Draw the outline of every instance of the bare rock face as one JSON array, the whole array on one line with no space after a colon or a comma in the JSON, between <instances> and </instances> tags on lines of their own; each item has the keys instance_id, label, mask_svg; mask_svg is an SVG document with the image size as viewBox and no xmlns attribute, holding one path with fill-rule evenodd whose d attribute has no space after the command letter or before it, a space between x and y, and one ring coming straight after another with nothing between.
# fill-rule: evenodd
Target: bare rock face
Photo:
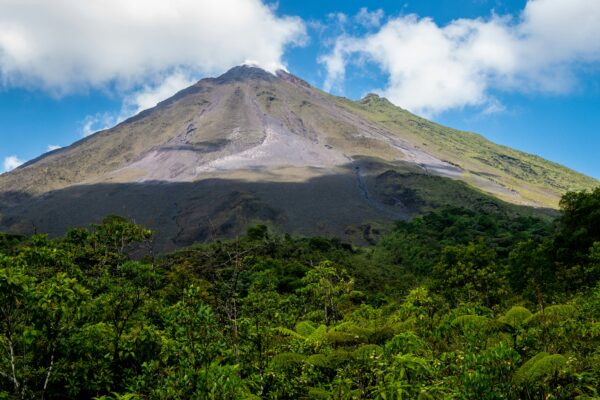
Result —
<instances>
[{"instance_id":1,"label":"bare rock face","mask_svg":"<svg viewBox=\"0 0 600 400\"><path fill-rule=\"evenodd\" d=\"M477 161L475 150L461 154L444 140L464 141L462 149L481 145L468 134L451 130L421 119L372 94L357 103L326 94L284 71L272 74L256 67L239 66L216 78L204 79L167 100L110 129L96 133L68 147L51 152L11 172L0 176L0 229L27 232L33 229L59 235L69 226L89 224L108 214L122 214L157 230L161 248L165 249L217 236L229 237L240 233L247 225L258 222L268 223L280 230L294 233L343 235L357 230L348 228L376 221L383 223L410 216L441 204L431 204L426 190L410 186L437 179L446 190L469 191L458 179L509 202L530 205L550 205L557 200L560 191L535 184L523 194L517 188L530 182L504 168L504 163L517 161L534 172L546 164L516 157L505 148L487 142L500 156L498 165ZM381 187L390 172L417 179L395 179L405 183ZM471 191L466 201L487 197L478 191Z\"/></svg>"}]
</instances>

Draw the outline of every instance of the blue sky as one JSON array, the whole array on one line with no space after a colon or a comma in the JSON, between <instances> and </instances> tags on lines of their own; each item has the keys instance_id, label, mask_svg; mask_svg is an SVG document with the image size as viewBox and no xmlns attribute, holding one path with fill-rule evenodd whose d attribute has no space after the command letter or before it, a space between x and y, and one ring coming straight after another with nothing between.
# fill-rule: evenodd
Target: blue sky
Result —
<instances>
[{"instance_id":1,"label":"blue sky","mask_svg":"<svg viewBox=\"0 0 600 400\"><path fill-rule=\"evenodd\" d=\"M400 106L446 125L483 134L491 140L556 161L600 179L600 40L600 2L593 0L548 0L512 1L495 0L367 1L350 0L262 2L258 0L225 0L209 5L190 0L113 0L79 3L74 0L32 0L25 6L13 0L0 0L0 171L44 153L51 146L65 146L98 129L109 127L126 117L152 105L202 77L216 75L249 59L270 70L280 65L318 87L354 99L376 91ZM34 13L23 7L37 7Z\"/></svg>"}]
</instances>

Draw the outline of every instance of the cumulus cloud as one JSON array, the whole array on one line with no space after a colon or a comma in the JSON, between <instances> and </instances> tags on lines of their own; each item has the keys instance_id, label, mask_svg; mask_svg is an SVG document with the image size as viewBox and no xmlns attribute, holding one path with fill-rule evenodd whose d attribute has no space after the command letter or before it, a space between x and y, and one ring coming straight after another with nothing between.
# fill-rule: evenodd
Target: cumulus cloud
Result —
<instances>
[{"instance_id":1,"label":"cumulus cloud","mask_svg":"<svg viewBox=\"0 0 600 400\"><path fill-rule=\"evenodd\" d=\"M8 172L18 167L24 163L24 161L23 161L16 156L15 155L11 155L4 158L3 165L3 170L4 172Z\"/></svg>"},{"instance_id":2,"label":"cumulus cloud","mask_svg":"<svg viewBox=\"0 0 600 400\"><path fill-rule=\"evenodd\" d=\"M0 78L5 85L42 87L60 93L117 83L121 87L134 87L174 69L184 67L198 75L216 73L251 58L270 71L282 67L282 56L287 46L302 44L305 39L305 26L300 18L276 16L275 11L258 0L230 0L208 1L186 0L88 0L0 0Z\"/></svg>"},{"instance_id":3,"label":"cumulus cloud","mask_svg":"<svg viewBox=\"0 0 600 400\"><path fill-rule=\"evenodd\" d=\"M458 19L444 26L437 25L432 19L409 15L389 19L378 31L361 36L339 36L330 53L320 58L327 70L325 89L330 88L344 79L348 63L373 62L389 75L388 84L379 91L396 104L418 113L428 115L466 106L479 106L490 112L501 110L503 106L489 93L493 90L526 91L561 93L571 91L576 83L575 71L583 63L594 63L600 60L600 2L585 0L529 0L519 18L493 15L485 19Z\"/></svg>"}]
</instances>

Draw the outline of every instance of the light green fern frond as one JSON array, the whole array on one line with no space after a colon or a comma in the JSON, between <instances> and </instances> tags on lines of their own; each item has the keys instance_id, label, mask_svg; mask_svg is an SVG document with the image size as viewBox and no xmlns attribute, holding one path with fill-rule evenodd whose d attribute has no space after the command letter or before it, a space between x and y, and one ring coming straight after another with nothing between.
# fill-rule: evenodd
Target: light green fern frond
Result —
<instances>
[{"instance_id":1,"label":"light green fern frond","mask_svg":"<svg viewBox=\"0 0 600 400\"><path fill-rule=\"evenodd\" d=\"M299 339L301 340L305 340L306 338L302 335L293 330L283 327L274 327L273 330L283 336L288 337Z\"/></svg>"},{"instance_id":2,"label":"light green fern frond","mask_svg":"<svg viewBox=\"0 0 600 400\"><path fill-rule=\"evenodd\" d=\"M559 354L551 355L545 352L542 352L533 357L521 366L516 372L514 377L517 384L527 384L534 385L538 383L542 380L557 373L566 363L566 358Z\"/></svg>"},{"instance_id":3,"label":"light green fern frond","mask_svg":"<svg viewBox=\"0 0 600 400\"><path fill-rule=\"evenodd\" d=\"M300 335L306 338L310 336L316 329L316 328L312 322L308 321L301 321L297 323L295 327L295 331Z\"/></svg>"},{"instance_id":4,"label":"light green fern frond","mask_svg":"<svg viewBox=\"0 0 600 400\"><path fill-rule=\"evenodd\" d=\"M514 306L507 311L504 315L499 318L499 321L514 327L522 326L533 314L527 308L520 306Z\"/></svg>"}]
</instances>

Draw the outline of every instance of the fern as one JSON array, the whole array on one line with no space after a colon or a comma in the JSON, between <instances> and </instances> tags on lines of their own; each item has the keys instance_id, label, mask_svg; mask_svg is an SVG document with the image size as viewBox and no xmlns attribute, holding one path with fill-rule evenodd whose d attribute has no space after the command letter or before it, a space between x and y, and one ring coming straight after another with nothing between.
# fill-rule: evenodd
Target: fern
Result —
<instances>
[{"instance_id":1,"label":"fern","mask_svg":"<svg viewBox=\"0 0 600 400\"><path fill-rule=\"evenodd\" d=\"M388 353L393 354L413 354L418 352L424 348L425 344L422 339L418 337L415 333L411 332L405 332L397 335L387 342L385 348Z\"/></svg>"},{"instance_id":2,"label":"fern","mask_svg":"<svg viewBox=\"0 0 600 400\"><path fill-rule=\"evenodd\" d=\"M551 305L553 306L546 307L544 311L545 316L549 318L556 319L568 319L572 318L577 314L577 310L574 306L570 305Z\"/></svg>"},{"instance_id":3,"label":"fern","mask_svg":"<svg viewBox=\"0 0 600 400\"><path fill-rule=\"evenodd\" d=\"M316 328L312 322L308 321L302 321L297 323L295 327L295 331L300 335L305 338L309 337L316 329Z\"/></svg>"},{"instance_id":4,"label":"fern","mask_svg":"<svg viewBox=\"0 0 600 400\"><path fill-rule=\"evenodd\" d=\"M327 327L324 325L320 325L306 338L306 342L316 347L318 347L323 343L326 341Z\"/></svg>"},{"instance_id":5,"label":"fern","mask_svg":"<svg viewBox=\"0 0 600 400\"><path fill-rule=\"evenodd\" d=\"M359 359L367 359L381 356L383 354L383 350L380 346L372 344L366 344L368 345L363 345L354 350L352 354L354 358Z\"/></svg>"},{"instance_id":6,"label":"fern","mask_svg":"<svg viewBox=\"0 0 600 400\"><path fill-rule=\"evenodd\" d=\"M520 306L514 306L503 315L499 319L500 322L507 324L514 328L523 325L533 314L527 308Z\"/></svg>"},{"instance_id":7,"label":"fern","mask_svg":"<svg viewBox=\"0 0 600 400\"><path fill-rule=\"evenodd\" d=\"M336 368L352 359L352 355L348 351L340 349L336 350L334 350L328 354L327 355L327 359L329 364L334 368Z\"/></svg>"},{"instance_id":8,"label":"fern","mask_svg":"<svg viewBox=\"0 0 600 400\"><path fill-rule=\"evenodd\" d=\"M353 354L347 351L343 350L334 350L327 354L315 354L307 358L305 362L310 365L321 368L325 368L335 370L340 366L352 360L353 358Z\"/></svg>"},{"instance_id":9,"label":"fern","mask_svg":"<svg viewBox=\"0 0 600 400\"><path fill-rule=\"evenodd\" d=\"M566 364L566 358L559 354L551 355L545 352L541 352L523 364L517 371L514 376L516 384L524 384L535 385L539 384L541 380L554 375Z\"/></svg>"},{"instance_id":10,"label":"fern","mask_svg":"<svg viewBox=\"0 0 600 400\"><path fill-rule=\"evenodd\" d=\"M366 341L358 335L346 332L335 331L331 331L326 333L326 339L328 343L335 347L340 346L351 346L356 345L360 343L364 343Z\"/></svg>"},{"instance_id":11,"label":"fern","mask_svg":"<svg viewBox=\"0 0 600 400\"><path fill-rule=\"evenodd\" d=\"M274 331L285 337L297 339L305 342L311 345L319 345L325 341L325 336L327 332L327 328L324 324L317 327L315 327L310 322L305 321L297 323L295 330L283 327L278 327L274 328Z\"/></svg>"},{"instance_id":12,"label":"fern","mask_svg":"<svg viewBox=\"0 0 600 400\"><path fill-rule=\"evenodd\" d=\"M271 361L271 366L279 370L286 370L302 364L306 357L303 355L295 353L291 353L287 352L288 353L281 353L275 356Z\"/></svg>"},{"instance_id":13,"label":"fern","mask_svg":"<svg viewBox=\"0 0 600 400\"><path fill-rule=\"evenodd\" d=\"M293 330L283 327L274 327L273 330L283 336L287 337L291 337L302 340L305 340L306 338L300 334Z\"/></svg>"},{"instance_id":14,"label":"fern","mask_svg":"<svg viewBox=\"0 0 600 400\"><path fill-rule=\"evenodd\" d=\"M363 338L363 340L367 340L368 337L375 333L376 329L365 327L359 326L355 324L357 323L351 322L344 322L331 329L334 331L345 332Z\"/></svg>"},{"instance_id":15,"label":"fern","mask_svg":"<svg viewBox=\"0 0 600 400\"><path fill-rule=\"evenodd\" d=\"M540 360L550 355L546 352L541 352L536 355L527 361L519 368L515 374L515 381L518 382L524 381L528 375L532 367Z\"/></svg>"},{"instance_id":16,"label":"fern","mask_svg":"<svg viewBox=\"0 0 600 400\"><path fill-rule=\"evenodd\" d=\"M330 368L330 365L329 360L327 356L323 354L315 354L310 356L306 359L306 363L313 366L324 368Z\"/></svg>"},{"instance_id":17,"label":"fern","mask_svg":"<svg viewBox=\"0 0 600 400\"><path fill-rule=\"evenodd\" d=\"M489 321L489 319L485 317L477 315L463 315L455 318L452 322L452 326L456 327L460 327L463 331L480 330L487 328Z\"/></svg>"},{"instance_id":18,"label":"fern","mask_svg":"<svg viewBox=\"0 0 600 400\"><path fill-rule=\"evenodd\" d=\"M328 399L331 397L331 393L325 390L318 388L310 388L308 394L309 394L309 398L314 399Z\"/></svg>"}]
</instances>

